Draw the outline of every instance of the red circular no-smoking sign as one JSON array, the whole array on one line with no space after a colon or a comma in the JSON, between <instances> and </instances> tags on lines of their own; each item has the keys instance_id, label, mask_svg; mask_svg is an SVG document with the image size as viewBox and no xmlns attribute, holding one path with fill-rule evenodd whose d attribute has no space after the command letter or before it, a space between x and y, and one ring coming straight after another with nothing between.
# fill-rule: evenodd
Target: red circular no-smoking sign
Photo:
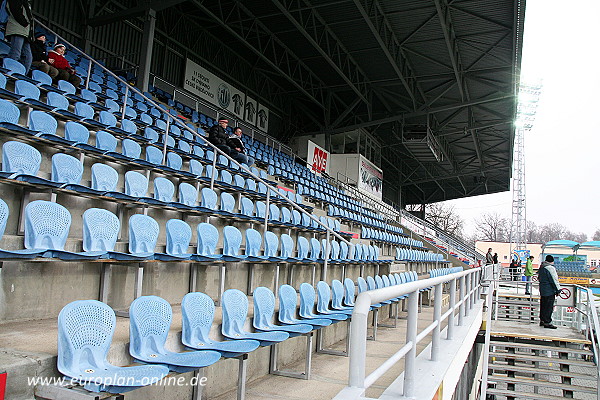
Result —
<instances>
[{"instance_id":1,"label":"red circular no-smoking sign","mask_svg":"<svg viewBox=\"0 0 600 400\"><path fill-rule=\"evenodd\" d=\"M571 291L567 288L562 288L559 294L559 297L564 300L566 300L570 298L571 296Z\"/></svg>"}]
</instances>

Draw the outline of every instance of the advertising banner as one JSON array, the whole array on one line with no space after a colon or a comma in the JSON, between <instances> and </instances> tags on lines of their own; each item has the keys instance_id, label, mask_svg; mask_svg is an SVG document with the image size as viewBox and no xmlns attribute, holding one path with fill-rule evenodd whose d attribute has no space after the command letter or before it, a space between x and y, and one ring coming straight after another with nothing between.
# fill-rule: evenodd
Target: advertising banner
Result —
<instances>
[{"instance_id":1,"label":"advertising banner","mask_svg":"<svg viewBox=\"0 0 600 400\"><path fill-rule=\"evenodd\" d=\"M269 115L269 111L267 107L266 108L263 104L259 104L258 106L258 110L256 118L256 126L261 130L265 132L268 132Z\"/></svg>"},{"instance_id":2,"label":"advertising banner","mask_svg":"<svg viewBox=\"0 0 600 400\"><path fill-rule=\"evenodd\" d=\"M382 170L370 162L365 157L361 156L359 162L359 173L358 188L361 192L366 193L380 200L382 199L382 189L383 183Z\"/></svg>"},{"instance_id":3,"label":"advertising banner","mask_svg":"<svg viewBox=\"0 0 600 400\"><path fill-rule=\"evenodd\" d=\"M186 63L185 78L183 88L196 95L202 99L222 109L226 110L231 114L241 119L244 115L244 102L245 96L243 92L221 79L204 68L188 59Z\"/></svg>"},{"instance_id":4,"label":"advertising banner","mask_svg":"<svg viewBox=\"0 0 600 400\"><path fill-rule=\"evenodd\" d=\"M312 172L319 175L323 172L329 174L329 163L330 153L313 142L309 140L308 143L307 161L307 165Z\"/></svg>"}]
</instances>

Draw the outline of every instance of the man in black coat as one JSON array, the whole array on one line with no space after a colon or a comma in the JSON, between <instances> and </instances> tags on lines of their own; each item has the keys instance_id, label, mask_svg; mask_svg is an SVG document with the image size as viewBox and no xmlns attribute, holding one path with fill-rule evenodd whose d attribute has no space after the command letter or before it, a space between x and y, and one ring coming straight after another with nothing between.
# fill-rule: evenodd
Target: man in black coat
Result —
<instances>
[{"instance_id":1,"label":"man in black coat","mask_svg":"<svg viewBox=\"0 0 600 400\"><path fill-rule=\"evenodd\" d=\"M554 263L554 259L552 255L547 255L544 262L543 262L538 270L540 298L540 326L551 329L556 329L557 327L552 324L552 314L556 295L560 294L561 289L558 277Z\"/></svg>"},{"instance_id":2,"label":"man in black coat","mask_svg":"<svg viewBox=\"0 0 600 400\"><path fill-rule=\"evenodd\" d=\"M230 155L230 148L227 143L229 136L226 131L228 124L228 120L224 118L220 118L217 125L214 125L209 131L208 141L217 147L225 153L225 154Z\"/></svg>"},{"instance_id":3,"label":"man in black coat","mask_svg":"<svg viewBox=\"0 0 600 400\"><path fill-rule=\"evenodd\" d=\"M38 33L35 40L31 43L31 48L33 59L32 66L37 69L49 75L53 80L59 73L58 69L52 66L48 62L48 55L46 45L46 36L42 33Z\"/></svg>"}]
</instances>

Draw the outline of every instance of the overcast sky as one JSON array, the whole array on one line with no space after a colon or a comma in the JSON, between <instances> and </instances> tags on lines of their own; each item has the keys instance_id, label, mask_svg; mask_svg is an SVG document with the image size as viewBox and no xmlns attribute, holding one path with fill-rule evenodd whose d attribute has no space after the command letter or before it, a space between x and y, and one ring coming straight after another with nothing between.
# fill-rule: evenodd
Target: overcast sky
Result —
<instances>
[{"instance_id":1,"label":"overcast sky","mask_svg":"<svg viewBox=\"0 0 600 400\"><path fill-rule=\"evenodd\" d=\"M585 233L591 237L600 224L600 0L573 0L568 2L555 0L527 0L522 66L522 82L533 82L542 79L543 88L533 129L527 135L525 141L527 201L527 219L539 225L554 222L561 223L572 231ZM497 212L510 219L512 196L510 192L488 195L450 201L466 222L466 232L471 234L474 229L473 219L485 212Z\"/></svg>"}]
</instances>

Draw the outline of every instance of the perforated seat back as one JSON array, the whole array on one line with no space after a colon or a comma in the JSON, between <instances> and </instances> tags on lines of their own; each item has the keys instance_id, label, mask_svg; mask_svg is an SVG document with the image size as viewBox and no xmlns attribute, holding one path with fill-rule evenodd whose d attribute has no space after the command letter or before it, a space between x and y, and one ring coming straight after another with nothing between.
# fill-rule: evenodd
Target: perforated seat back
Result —
<instances>
[{"instance_id":1,"label":"perforated seat back","mask_svg":"<svg viewBox=\"0 0 600 400\"><path fill-rule=\"evenodd\" d=\"M65 122L65 139L78 143L87 143L90 135L89 130L84 126L76 122L72 121Z\"/></svg>"},{"instance_id":2,"label":"perforated seat back","mask_svg":"<svg viewBox=\"0 0 600 400\"><path fill-rule=\"evenodd\" d=\"M219 238L219 233L216 227L209 223L200 223L197 227L197 254L204 255L208 256L216 254L215 251Z\"/></svg>"},{"instance_id":3,"label":"perforated seat back","mask_svg":"<svg viewBox=\"0 0 600 400\"><path fill-rule=\"evenodd\" d=\"M262 242L262 238L260 233L254 229L250 228L245 231L246 242L245 251L245 256L260 256L260 249Z\"/></svg>"},{"instance_id":4,"label":"perforated seat back","mask_svg":"<svg viewBox=\"0 0 600 400\"><path fill-rule=\"evenodd\" d=\"M147 161L155 165L160 165L162 162L163 155L162 151L155 147L151 146L147 146L146 149L146 161Z\"/></svg>"},{"instance_id":5,"label":"perforated seat back","mask_svg":"<svg viewBox=\"0 0 600 400\"><path fill-rule=\"evenodd\" d=\"M247 190L255 192L256 190L256 183L253 179L249 178L247 178L246 181L246 188Z\"/></svg>"},{"instance_id":6,"label":"perforated seat back","mask_svg":"<svg viewBox=\"0 0 600 400\"><path fill-rule=\"evenodd\" d=\"M83 213L83 251L114 251L115 246L120 228L120 222L117 216L107 210L96 208L90 208Z\"/></svg>"},{"instance_id":7,"label":"perforated seat back","mask_svg":"<svg viewBox=\"0 0 600 400\"><path fill-rule=\"evenodd\" d=\"M108 126L109 127L115 127L117 123L116 117L110 112L106 111L100 111L99 116L99 121L100 123Z\"/></svg>"},{"instance_id":8,"label":"perforated seat back","mask_svg":"<svg viewBox=\"0 0 600 400\"><path fill-rule=\"evenodd\" d=\"M343 307L343 302L345 293L344 292L344 286L341 281L340 281L336 279L332 281L331 290L332 288L332 306L335 308L339 308Z\"/></svg>"},{"instance_id":9,"label":"perforated seat back","mask_svg":"<svg viewBox=\"0 0 600 400\"><path fill-rule=\"evenodd\" d=\"M71 83L64 80L59 80L58 83L58 88L68 94L75 94L75 87Z\"/></svg>"},{"instance_id":10,"label":"perforated seat back","mask_svg":"<svg viewBox=\"0 0 600 400\"><path fill-rule=\"evenodd\" d=\"M230 194L225 192L221 192L220 196L221 210L226 212L233 213L233 212L235 205L235 198Z\"/></svg>"},{"instance_id":11,"label":"perforated seat back","mask_svg":"<svg viewBox=\"0 0 600 400\"><path fill-rule=\"evenodd\" d=\"M154 199L164 202L168 202L172 201L175 190L174 184L168 179L163 177L158 177L154 179Z\"/></svg>"},{"instance_id":12,"label":"perforated seat back","mask_svg":"<svg viewBox=\"0 0 600 400\"><path fill-rule=\"evenodd\" d=\"M134 171L129 171L125 173L125 194L135 197L146 197L148 188L148 179L142 174L138 172Z\"/></svg>"},{"instance_id":13,"label":"perforated seat back","mask_svg":"<svg viewBox=\"0 0 600 400\"><path fill-rule=\"evenodd\" d=\"M22 80L17 80L15 83L15 93L22 96L26 99L30 99L39 100L40 92L38 88L30 82Z\"/></svg>"},{"instance_id":14,"label":"perforated seat back","mask_svg":"<svg viewBox=\"0 0 600 400\"><path fill-rule=\"evenodd\" d=\"M242 236L240 230L233 226L225 226L223 230L223 254L230 256L235 256L239 255L239 251L241 244L242 240Z\"/></svg>"},{"instance_id":15,"label":"perforated seat back","mask_svg":"<svg viewBox=\"0 0 600 400\"><path fill-rule=\"evenodd\" d=\"M187 254L192 236L192 231L190 225L183 221L176 219L170 219L166 224L166 253L170 255L180 255Z\"/></svg>"},{"instance_id":16,"label":"perforated seat back","mask_svg":"<svg viewBox=\"0 0 600 400\"><path fill-rule=\"evenodd\" d=\"M64 96L62 94L51 91L47 93L47 104L57 109L62 110L68 110L70 104L68 99Z\"/></svg>"},{"instance_id":17,"label":"perforated seat back","mask_svg":"<svg viewBox=\"0 0 600 400\"><path fill-rule=\"evenodd\" d=\"M358 288L358 292L359 294L365 291L369 290L368 287L367 283L364 278L360 277L358 277L357 280Z\"/></svg>"},{"instance_id":18,"label":"perforated seat back","mask_svg":"<svg viewBox=\"0 0 600 400\"><path fill-rule=\"evenodd\" d=\"M58 153L52 156L52 170L51 177L52 181L67 184L79 184L83 174L83 165L79 159L69 155L61 153Z\"/></svg>"},{"instance_id":19,"label":"perforated seat back","mask_svg":"<svg viewBox=\"0 0 600 400\"><path fill-rule=\"evenodd\" d=\"M278 236L274 233L268 230L265 234L265 255L269 257L276 257L279 247L279 240Z\"/></svg>"},{"instance_id":20,"label":"perforated seat back","mask_svg":"<svg viewBox=\"0 0 600 400\"><path fill-rule=\"evenodd\" d=\"M170 304L165 300L157 296L140 296L132 302L129 310L130 320L130 354L135 357L143 355L147 357L165 352L164 347L170 327L172 318L172 310Z\"/></svg>"},{"instance_id":21,"label":"perforated seat back","mask_svg":"<svg viewBox=\"0 0 600 400\"><path fill-rule=\"evenodd\" d=\"M327 283L323 281L319 281L317 284L317 292L318 296L317 307L317 311L322 312L327 311L331 297L331 291L330 287Z\"/></svg>"},{"instance_id":22,"label":"perforated seat back","mask_svg":"<svg viewBox=\"0 0 600 400\"><path fill-rule=\"evenodd\" d=\"M37 175L41 164L41 153L36 149L34 147L24 143L15 141L8 141L3 144L2 149L2 171L6 172L30 175Z\"/></svg>"},{"instance_id":23,"label":"perforated seat back","mask_svg":"<svg viewBox=\"0 0 600 400\"><path fill-rule=\"evenodd\" d=\"M167 153L167 166L176 170L181 170L182 166L182 158L176 153L171 152Z\"/></svg>"},{"instance_id":24,"label":"perforated seat back","mask_svg":"<svg viewBox=\"0 0 600 400\"><path fill-rule=\"evenodd\" d=\"M241 210L240 210L242 215L248 216L250 217L254 216L254 203L249 198L243 197L241 199Z\"/></svg>"},{"instance_id":25,"label":"perforated seat back","mask_svg":"<svg viewBox=\"0 0 600 400\"><path fill-rule=\"evenodd\" d=\"M265 203L261 201L257 201L256 204L256 216L259 218L264 219L266 214L266 207Z\"/></svg>"},{"instance_id":26,"label":"perforated seat back","mask_svg":"<svg viewBox=\"0 0 600 400\"><path fill-rule=\"evenodd\" d=\"M201 191L201 206L208 209L213 210L217 209L216 208L217 202L217 195L215 191L209 188L204 187Z\"/></svg>"},{"instance_id":27,"label":"perforated seat back","mask_svg":"<svg viewBox=\"0 0 600 400\"><path fill-rule=\"evenodd\" d=\"M340 245L336 240L332 240L331 243L331 259L332 259L336 260L340 258Z\"/></svg>"},{"instance_id":28,"label":"perforated seat back","mask_svg":"<svg viewBox=\"0 0 600 400\"><path fill-rule=\"evenodd\" d=\"M258 329L271 327L275 309L275 297L272 291L265 287L257 287L253 293L254 311L253 322L253 326Z\"/></svg>"},{"instance_id":29,"label":"perforated seat back","mask_svg":"<svg viewBox=\"0 0 600 400\"><path fill-rule=\"evenodd\" d=\"M29 126L31 130L38 131L44 134L52 135L56 135L57 123L56 119L46 113L42 111L35 110L30 113L30 119Z\"/></svg>"},{"instance_id":30,"label":"perforated seat back","mask_svg":"<svg viewBox=\"0 0 600 400\"><path fill-rule=\"evenodd\" d=\"M215 309L214 302L209 296L203 293L196 292L186 294L183 299L181 304L182 314L182 342L187 345L192 345L195 347L200 347L207 343L211 343L209 336L210 330L213 322Z\"/></svg>"},{"instance_id":31,"label":"perforated seat back","mask_svg":"<svg viewBox=\"0 0 600 400\"><path fill-rule=\"evenodd\" d=\"M297 295L296 290L291 286L286 284L279 287L279 309L278 316L280 322L289 323L293 321L296 317Z\"/></svg>"},{"instance_id":32,"label":"perforated seat back","mask_svg":"<svg viewBox=\"0 0 600 400\"><path fill-rule=\"evenodd\" d=\"M14 104L8 100L0 99L0 122L5 122L14 124L18 124L20 116L20 111L18 107Z\"/></svg>"},{"instance_id":33,"label":"perforated seat back","mask_svg":"<svg viewBox=\"0 0 600 400\"><path fill-rule=\"evenodd\" d=\"M141 147L138 143L133 140L129 139L123 139L122 144L122 154L127 157L135 159L139 159L141 155Z\"/></svg>"},{"instance_id":34,"label":"perforated seat back","mask_svg":"<svg viewBox=\"0 0 600 400\"><path fill-rule=\"evenodd\" d=\"M279 207L273 204L270 204L269 207L269 215L268 219L272 221L279 221L280 219L280 211Z\"/></svg>"},{"instance_id":35,"label":"perforated seat back","mask_svg":"<svg viewBox=\"0 0 600 400\"><path fill-rule=\"evenodd\" d=\"M129 220L129 252L133 254L148 253L154 253L155 248L159 233L159 225L152 217L140 214L133 214Z\"/></svg>"},{"instance_id":36,"label":"perforated seat back","mask_svg":"<svg viewBox=\"0 0 600 400\"><path fill-rule=\"evenodd\" d=\"M345 304L351 306L353 306L355 302L355 287L354 283L351 278L346 278L344 281L344 294Z\"/></svg>"},{"instance_id":37,"label":"perforated seat back","mask_svg":"<svg viewBox=\"0 0 600 400\"><path fill-rule=\"evenodd\" d=\"M281 257L284 258L288 258L292 257L294 248L294 242L291 236L287 234L282 234L281 237Z\"/></svg>"},{"instance_id":38,"label":"perforated seat back","mask_svg":"<svg viewBox=\"0 0 600 400\"><path fill-rule=\"evenodd\" d=\"M348 258L348 256L349 248L347 243L342 241L339 245L340 248L339 253L339 258L342 260L347 260Z\"/></svg>"},{"instance_id":39,"label":"perforated seat back","mask_svg":"<svg viewBox=\"0 0 600 400\"><path fill-rule=\"evenodd\" d=\"M302 223L301 215L299 211L295 210L292 210L291 216L292 215L291 219L291 223L298 226Z\"/></svg>"},{"instance_id":40,"label":"perforated seat back","mask_svg":"<svg viewBox=\"0 0 600 400\"><path fill-rule=\"evenodd\" d=\"M197 160L193 159L192 158L189 162L189 172L199 177L202 176L202 175L204 169L203 165Z\"/></svg>"},{"instance_id":41,"label":"perforated seat back","mask_svg":"<svg viewBox=\"0 0 600 400\"><path fill-rule=\"evenodd\" d=\"M1 199L0 200L0 240L4 234L9 215L9 209L7 204Z\"/></svg>"},{"instance_id":42,"label":"perforated seat back","mask_svg":"<svg viewBox=\"0 0 600 400\"><path fill-rule=\"evenodd\" d=\"M321 250L321 246L319 241L315 238L311 238L310 241L310 259L312 260L316 260L319 258Z\"/></svg>"},{"instance_id":43,"label":"perforated seat back","mask_svg":"<svg viewBox=\"0 0 600 400\"><path fill-rule=\"evenodd\" d=\"M137 126L131 121L127 119L123 119L121 122L121 129L128 133L133 134L137 133Z\"/></svg>"},{"instance_id":44,"label":"perforated seat back","mask_svg":"<svg viewBox=\"0 0 600 400\"><path fill-rule=\"evenodd\" d=\"M114 312L107 304L94 300L79 300L66 305L61 311L58 318L58 355L57 368L62 374L72 377L80 377L84 371L89 370L94 373L94 369L102 368L106 362L106 358L112 339L116 323L116 317Z\"/></svg>"},{"instance_id":45,"label":"perforated seat back","mask_svg":"<svg viewBox=\"0 0 600 400\"><path fill-rule=\"evenodd\" d=\"M115 169L110 166L105 164L96 163L92 165L91 172L91 187L95 190L108 192L115 191L117 186L118 180L118 173Z\"/></svg>"},{"instance_id":46,"label":"perforated seat back","mask_svg":"<svg viewBox=\"0 0 600 400\"><path fill-rule=\"evenodd\" d=\"M242 333L248 310L248 300L245 294L239 290L235 289L227 289L222 296L222 311L223 315L222 332L224 336L233 337L240 336Z\"/></svg>"},{"instance_id":47,"label":"perforated seat back","mask_svg":"<svg viewBox=\"0 0 600 400\"><path fill-rule=\"evenodd\" d=\"M229 185L233 184L232 183L232 179L233 179L232 175L229 171L225 170L221 170L220 172L220 176L219 181Z\"/></svg>"},{"instance_id":48,"label":"perforated seat back","mask_svg":"<svg viewBox=\"0 0 600 400\"><path fill-rule=\"evenodd\" d=\"M195 207L196 205L198 194L196 187L186 182L182 182L179 186L179 202L188 206Z\"/></svg>"},{"instance_id":49,"label":"perforated seat back","mask_svg":"<svg viewBox=\"0 0 600 400\"><path fill-rule=\"evenodd\" d=\"M305 317L313 314L314 307L315 303L316 295L314 288L308 283L305 282L300 285L299 291L300 295L300 301L299 316Z\"/></svg>"},{"instance_id":50,"label":"perforated seat back","mask_svg":"<svg viewBox=\"0 0 600 400\"><path fill-rule=\"evenodd\" d=\"M71 216L68 210L64 207L56 203L40 200L36 200L28 204L25 209L25 247L29 249L40 249L63 250L68 236L71 222Z\"/></svg>"},{"instance_id":51,"label":"perforated seat back","mask_svg":"<svg viewBox=\"0 0 600 400\"><path fill-rule=\"evenodd\" d=\"M391 286L391 282L389 277L387 276L389 275L383 275L382 278L384 287L386 287Z\"/></svg>"},{"instance_id":52,"label":"perforated seat back","mask_svg":"<svg viewBox=\"0 0 600 400\"><path fill-rule=\"evenodd\" d=\"M298 248L298 258L301 259L305 259L308 257L309 249L309 244L308 239L302 236L299 236L297 240Z\"/></svg>"}]
</instances>

